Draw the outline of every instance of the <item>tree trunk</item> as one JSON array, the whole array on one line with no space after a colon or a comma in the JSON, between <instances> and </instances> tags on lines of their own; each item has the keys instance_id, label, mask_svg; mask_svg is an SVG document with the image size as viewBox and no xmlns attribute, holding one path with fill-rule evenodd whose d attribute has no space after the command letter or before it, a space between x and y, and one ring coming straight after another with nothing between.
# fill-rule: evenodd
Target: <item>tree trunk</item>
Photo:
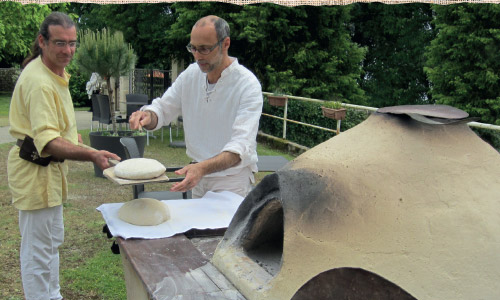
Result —
<instances>
[{"instance_id":1,"label":"tree trunk","mask_svg":"<svg viewBox=\"0 0 500 300\"><path fill-rule=\"evenodd\" d=\"M115 103L113 95L113 91L111 87L111 81L109 76L108 78L106 78L108 89L108 96L109 100L110 112L112 124L113 134L116 135L117 133L116 121L115 112L115 107L114 103Z\"/></svg>"}]
</instances>

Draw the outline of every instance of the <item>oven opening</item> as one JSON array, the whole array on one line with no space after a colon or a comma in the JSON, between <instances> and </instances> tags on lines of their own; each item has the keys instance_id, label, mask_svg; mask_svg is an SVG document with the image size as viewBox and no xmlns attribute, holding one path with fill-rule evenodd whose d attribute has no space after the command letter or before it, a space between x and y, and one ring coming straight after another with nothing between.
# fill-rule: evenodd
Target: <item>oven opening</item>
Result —
<instances>
[{"instance_id":1,"label":"oven opening","mask_svg":"<svg viewBox=\"0 0 500 300\"><path fill-rule=\"evenodd\" d=\"M259 212L252 227L247 236L242 244L244 250L249 258L253 260L271 275L275 276L280 270L283 252L284 228L283 219L283 209L280 201L275 198L267 203Z\"/></svg>"}]
</instances>

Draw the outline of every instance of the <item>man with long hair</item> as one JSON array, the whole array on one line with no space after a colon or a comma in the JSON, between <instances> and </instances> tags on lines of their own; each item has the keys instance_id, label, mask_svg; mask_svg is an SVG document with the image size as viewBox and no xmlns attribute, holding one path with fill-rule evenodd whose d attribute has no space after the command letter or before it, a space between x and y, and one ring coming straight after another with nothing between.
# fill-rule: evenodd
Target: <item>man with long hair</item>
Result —
<instances>
[{"instance_id":1,"label":"man with long hair","mask_svg":"<svg viewBox=\"0 0 500 300\"><path fill-rule=\"evenodd\" d=\"M54 12L45 18L34 42L31 55L23 62L23 70L16 84L12 97L9 114L10 134L18 141L10 151L8 157L8 178L13 204L19 211L19 226L22 238L20 251L21 271L23 288L26 299L62 299L59 282L59 248L64 238L63 211L62 202L66 200L68 192L68 184L67 180L68 166L67 160L91 161L103 169L109 167L108 159L121 159L116 155L106 151L91 150L78 146L81 139L77 132L74 109L68 86L70 75L64 70L73 57L77 44L76 25L66 14Z\"/></svg>"}]
</instances>

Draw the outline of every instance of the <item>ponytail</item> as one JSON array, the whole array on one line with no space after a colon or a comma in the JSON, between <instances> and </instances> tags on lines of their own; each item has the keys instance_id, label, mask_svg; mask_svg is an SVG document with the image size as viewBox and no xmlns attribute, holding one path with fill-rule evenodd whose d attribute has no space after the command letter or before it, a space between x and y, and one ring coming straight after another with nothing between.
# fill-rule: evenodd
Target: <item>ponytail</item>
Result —
<instances>
[{"instance_id":1,"label":"ponytail","mask_svg":"<svg viewBox=\"0 0 500 300\"><path fill-rule=\"evenodd\" d=\"M22 68L25 68L27 64L38 57L42 52L40 46L39 47L38 36L33 43L32 46L30 55L24 59L24 60L22 63Z\"/></svg>"}]
</instances>

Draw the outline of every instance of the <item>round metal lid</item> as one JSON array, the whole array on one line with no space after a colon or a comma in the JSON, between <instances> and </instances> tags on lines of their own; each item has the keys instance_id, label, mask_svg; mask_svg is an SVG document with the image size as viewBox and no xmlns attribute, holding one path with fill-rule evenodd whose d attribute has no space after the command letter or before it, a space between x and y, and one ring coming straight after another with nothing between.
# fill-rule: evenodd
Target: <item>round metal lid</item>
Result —
<instances>
[{"instance_id":1,"label":"round metal lid","mask_svg":"<svg viewBox=\"0 0 500 300\"><path fill-rule=\"evenodd\" d=\"M402 114L413 115L415 114L430 117L446 119L461 119L466 118L470 115L464 111L450 106L444 105L402 105L400 106L394 106L379 108L376 112L383 113Z\"/></svg>"}]
</instances>

